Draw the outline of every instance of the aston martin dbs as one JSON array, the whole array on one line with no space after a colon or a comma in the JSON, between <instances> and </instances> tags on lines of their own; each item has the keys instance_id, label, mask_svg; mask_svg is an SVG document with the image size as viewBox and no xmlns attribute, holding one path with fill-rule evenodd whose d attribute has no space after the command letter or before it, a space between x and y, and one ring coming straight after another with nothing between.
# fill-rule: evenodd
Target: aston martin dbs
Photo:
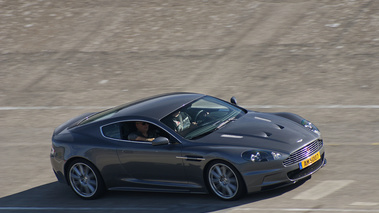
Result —
<instances>
[{"instance_id":1,"label":"aston martin dbs","mask_svg":"<svg viewBox=\"0 0 379 213\"><path fill-rule=\"evenodd\" d=\"M234 96L230 102L206 95L193 93L171 93L148 98L99 112L83 114L68 121L56 128L53 134L50 157L53 170L59 182L67 183L78 196L84 199L96 199L108 190L148 191L186 193L211 193L224 200L235 200L248 193L285 186L296 182L310 176L324 166L326 162L323 140L317 127L307 120L293 113L266 113L247 110L238 105Z\"/></svg>"}]
</instances>

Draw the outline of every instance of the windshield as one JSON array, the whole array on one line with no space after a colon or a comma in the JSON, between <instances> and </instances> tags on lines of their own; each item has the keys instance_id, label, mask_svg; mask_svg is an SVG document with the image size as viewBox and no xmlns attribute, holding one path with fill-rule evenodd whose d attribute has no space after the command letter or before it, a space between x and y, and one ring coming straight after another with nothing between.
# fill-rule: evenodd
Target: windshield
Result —
<instances>
[{"instance_id":1,"label":"windshield","mask_svg":"<svg viewBox=\"0 0 379 213\"><path fill-rule=\"evenodd\" d=\"M178 133L178 134L187 139L197 139L206 135L226 125L230 122L235 120L247 113L243 109L216 98L206 96L191 103L186 105L162 119L161 121L168 126Z\"/></svg>"}]
</instances>

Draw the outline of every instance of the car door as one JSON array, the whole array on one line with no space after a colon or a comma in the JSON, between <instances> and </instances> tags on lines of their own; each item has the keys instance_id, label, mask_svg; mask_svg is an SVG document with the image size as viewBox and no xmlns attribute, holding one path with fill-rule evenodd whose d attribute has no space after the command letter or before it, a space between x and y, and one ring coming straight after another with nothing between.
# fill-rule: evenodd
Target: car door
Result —
<instances>
[{"instance_id":1,"label":"car door","mask_svg":"<svg viewBox=\"0 0 379 213\"><path fill-rule=\"evenodd\" d=\"M162 145L157 145L153 146L152 142L124 140L120 142L120 146L117 151L121 165L125 168L126 172L129 176L122 180L138 185L144 184L147 187L159 188L160 187L183 187L187 182L181 157L182 148L182 144L171 140L171 143ZM166 131L165 136L169 134ZM160 131L164 131L161 128Z\"/></svg>"}]
</instances>

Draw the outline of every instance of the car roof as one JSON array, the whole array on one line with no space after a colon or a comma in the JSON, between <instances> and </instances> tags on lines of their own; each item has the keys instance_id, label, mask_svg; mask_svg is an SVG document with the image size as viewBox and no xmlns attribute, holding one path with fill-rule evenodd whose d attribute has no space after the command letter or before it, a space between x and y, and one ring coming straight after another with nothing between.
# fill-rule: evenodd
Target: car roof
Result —
<instances>
[{"instance_id":1,"label":"car roof","mask_svg":"<svg viewBox=\"0 0 379 213\"><path fill-rule=\"evenodd\" d=\"M204 94L190 93L169 93L144 99L125 105L125 107L118 111L114 117L137 116L141 116L159 120L166 116L170 113L191 102L205 96Z\"/></svg>"}]
</instances>

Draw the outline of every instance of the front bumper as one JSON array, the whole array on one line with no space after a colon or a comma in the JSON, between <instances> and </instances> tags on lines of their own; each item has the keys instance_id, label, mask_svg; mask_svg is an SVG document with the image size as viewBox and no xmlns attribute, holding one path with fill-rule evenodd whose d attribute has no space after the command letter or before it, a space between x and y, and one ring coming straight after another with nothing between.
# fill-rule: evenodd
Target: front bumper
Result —
<instances>
[{"instance_id":1,"label":"front bumper","mask_svg":"<svg viewBox=\"0 0 379 213\"><path fill-rule=\"evenodd\" d=\"M268 166L266 170L256 170L242 173L247 188L247 192L249 193L271 189L273 189L285 186L296 183L297 181L302 180L310 176L316 172L326 164L326 161L324 149L323 148L320 150L321 158L311 165L304 169L300 169L299 164L294 164L290 166L285 167L281 162L275 164L273 163Z\"/></svg>"}]
</instances>

